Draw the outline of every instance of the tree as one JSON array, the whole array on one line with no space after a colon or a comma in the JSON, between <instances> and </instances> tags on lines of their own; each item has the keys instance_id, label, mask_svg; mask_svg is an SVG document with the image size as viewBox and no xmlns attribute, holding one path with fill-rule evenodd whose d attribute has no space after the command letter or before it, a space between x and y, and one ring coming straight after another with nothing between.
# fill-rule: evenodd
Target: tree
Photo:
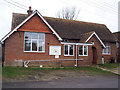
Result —
<instances>
[{"instance_id":1,"label":"tree","mask_svg":"<svg viewBox=\"0 0 120 90\"><path fill-rule=\"evenodd\" d=\"M62 10L60 11L58 11L57 16L57 18L67 19L72 20L76 20L78 17L80 10L76 10L78 9L75 7L70 8L66 7L68 8L62 8Z\"/></svg>"}]
</instances>

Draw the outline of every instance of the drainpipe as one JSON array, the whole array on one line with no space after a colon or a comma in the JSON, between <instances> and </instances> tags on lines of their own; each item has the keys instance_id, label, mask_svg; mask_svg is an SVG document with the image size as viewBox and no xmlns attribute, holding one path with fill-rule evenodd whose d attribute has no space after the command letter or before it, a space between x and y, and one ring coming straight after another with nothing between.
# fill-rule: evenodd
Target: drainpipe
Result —
<instances>
[{"instance_id":1,"label":"drainpipe","mask_svg":"<svg viewBox=\"0 0 120 90\"><path fill-rule=\"evenodd\" d=\"M79 66L78 65L77 60L77 43L76 46L76 62L75 67Z\"/></svg>"},{"instance_id":2,"label":"drainpipe","mask_svg":"<svg viewBox=\"0 0 120 90\"><path fill-rule=\"evenodd\" d=\"M6 42L2 43L2 68L4 65L5 53L5 43Z\"/></svg>"}]
</instances>

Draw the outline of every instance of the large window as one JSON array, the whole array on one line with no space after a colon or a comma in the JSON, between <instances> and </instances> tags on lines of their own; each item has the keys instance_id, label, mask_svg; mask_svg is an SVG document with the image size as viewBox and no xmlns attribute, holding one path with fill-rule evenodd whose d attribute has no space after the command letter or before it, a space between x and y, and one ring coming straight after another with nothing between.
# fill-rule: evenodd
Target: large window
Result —
<instances>
[{"instance_id":1,"label":"large window","mask_svg":"<svg viewBox=\"0 0 120 90\"><path fill-rule=\"evenodd\" d=\"M29 32L25 32L25 36L24 41L25 39L24 44L24 51L33 52L45 52L45 33L39 33Z\"/></svg>"},{"instance_id":2,"label":"large window","mask_svg":"<svg viewBox=\"0 0 120 90\"><path fill-rule=\"evenodd\" d=\"M79 56L88 56L88 46L86 46L80 45L79 48Z\"/></svg>"},{"instance_id":3,"label":"large window","mask_svg":"<svg viewBox=\"0 0 120 90\"><path fill-rule=\"evenodd\" d=\"M67 56L74 56L74 46L72 45L65 45L64 48L64 55Z\"/></svg>"},{"instance_id":4,"label":"large window","mask_svg":"<svg viewBox=\"0 0 120 90\"><path fill-rule=\"evenodd\" d=\"M103 49L102 53L105 54L109 55L110 53L111 55L111 50L110 43L107 43L105 44L106 48L103 48Z\"/></svg>"}]
</instances>

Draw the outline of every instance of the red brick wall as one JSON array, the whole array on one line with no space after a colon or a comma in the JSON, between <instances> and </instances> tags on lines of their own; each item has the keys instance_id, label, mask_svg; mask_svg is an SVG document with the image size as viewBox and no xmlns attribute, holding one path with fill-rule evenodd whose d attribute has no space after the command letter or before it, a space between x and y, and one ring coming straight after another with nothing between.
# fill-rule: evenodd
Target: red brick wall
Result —
<instances>
[{"instance_id":1,"label":"red brick wall","mask_svg":"<svg viewBox=\"0 0 120 90\"><path fill-rule=\"evenodd\" d=\"M101 60L102 60L102 56L104 56L104 60L105 60L105 62L108 62L108 60L110 60L112 56L112 57L115 58L115 60L117 60L116 51L117 51L117 48L116 48L116 43L110 43L110 46L111 46L111 54L110 55L104 55L102 54L102 47L99 41L98 40L94 35L92 38L88 41L88 43L91 43L92 41L94 41L94 47L96 47L97 50L97 56L99 57L97 58L97 62L99 65L102 62ZM91 51L90 53L92 53ZM92 50L91 50L92 51Z\"/></svg>"},{"instance_id":2,"label":"red brick wall","mask_svg":"<svg viewBox=\"0 0 120 90\"><path fill-rule=\"evenodd\" d=\"M52 33L51 29L50 31L49 29L46 25L40 18L37 14L30 19L23 25L19 28L19 31L33 31L31 32L35 31L33 32L39 32Z\"/></svg>"},{"instance_id":3,"label":"red brick wall","mask_svg":"<svg viewBox=\"0 0 120 90\"><path fill-rule=\"evenodd\" d=\"M103 55L105 60L105 62L109 62L111 59L112 56L115 60L116 62L117 60L117 55L116 51L117 53L116 43L110 43L111 50L111 54L109 55Z\"/></svg>"},{"instance_id":4,"label":"red brick wall","mask_svg":"<svg viewBox=\"0 0 120 90\"><path fill-rule=\"evenodd\" d=\"M96 56L97 54L97 64L100 64L102 61L102 46L98 39L97 39L95 35L87 42L90 43L93 41L94 41L94 43L93 47L95 47L97 51ZM92 52L93 54L92 50L92 46L89 54L91 54L92 58L93 56Z\"/></svg>"},{"instance_id":5,"label":"red brick wall","mask_svg":"<svg viewBox=\"0 0 120 90\"><path fill-rule=\"evenodd\" d=\"M24 52L24 32L20 31L21 32L14 32L5 42L5 61L6 65L10 65L12 60L12 62L19 60L24 60L22 61L27 60L58 60L62 66L74 66L76 62L75 63L76 55L76 46L74 46L74 56L64 56L64 45L61 45L59 41L58 40L55 35L51 34L45 34L45 53L31 52ZM78 58L78 64L80 66L91 65L92 63L93 57L92 50L92 46L89 46L88 49L88 56L79 56L79 50L79 48L77 52L78 52L77 56ZM61 55L59 59L64 60L62 59L67 59L67 61L61 61L57 59L55 59L55 56L50 56L49 53L49 46L51 45L57 45L61 46ZM95 42L94 47L96 47L97 51L97 63L100 64L102 59L102 47L100 43L96 38L95 36L91 38L88 42L94 41ZM111 58L111 56L115 57L116 56L114 48L115 48L115 44L111 44L111 46L112 52L111 50L112 55L107 56L104 56L106 60L110 58ZM71 62L71 59L74 59L74 61L72 60ZM79 60L79 59L83 59L81 60Z\"/></svg>"},{"instance_id":6,"label":"red brick wall","mask_svg":"<svg viewBox=\"0 0 120 90\"><path fill-rule=\"evenodd\" d=\"M22 61L27 60L59 60L54 58L56 57L54 56L50 56L49 53L49 46L52 45L60 45L61 47L61 55L59 59L63 60L64 59L68 59L65 61L60 61L62 66L73 66L75 65L76 53L76 48L74 45L74 56L64 56L64 45L61 45L59 41L58 40L55 35L51 34L45 34L45 53L31 52L24 52L24 32L20 31L18 32L14 32L7 40L6 38L5 45L5 65L13 65L13 63L16 59L16 61L19 60L24 60ZM80 65L91 65L92 58L91 47L93 46L89 46L89 54L88 58L87 56L78 56L78 59L80 59L84 59L80 61L78 60L78 63ZM71 59L74 59L74 61L72 60L71 62Z\"/></svg>"},{"instance_id":7,"label":"red brick wall","mask_svg":"<svg viewBox=\"0 0 120 90\"><path fill-rule=\"evenodd\" d=\"M74 66L76 62L75 63L76 55L76 46L74 46L74 56L64 56L64 45L61 45L60 41L57 38L53 33L52 35L52 31L45 25L41 19L39 19L38 15L36 15L33 17L21 27L20 27L18 31L13 33L10 37L5 40L5 65L12 66L13 66L17 63L13 63L20 60L26 61L27 60L50 60L56 62L56 64L60 64L62 66ZM33 52L24 52L24 31L28 31L41 32L45 32L45 53ZM92 63L93 57L92 50L92 46L89 46L88 49L88 56L79 56L77 53L78 61L78 66L91 65ZM92 43L90 42L93 41L95 42L94 47L96 47L97 51L97 63L101 63L102 55L102 47L100 43L94 35L88 42L88 43ZM49 53L49 46L52 45L57 45L61 46L61 57L60 55L59 59L55 59L55 56L50 56ZM116 51L112 50L113 57L114 55L115 57L114 52ZM112 49L114 49L114 47L116 46L112 45ZM67 59L66 61L62 61L60 60L65 60L63 59ZM46 64L49 64L49 62L46 62ZM35 63L38 64L38 62ZM106 56L105 59L107 58ZM75 60L70 60L73 59ZM78 60L81 59L83 60Z\"/></svg>"}]
</instances>

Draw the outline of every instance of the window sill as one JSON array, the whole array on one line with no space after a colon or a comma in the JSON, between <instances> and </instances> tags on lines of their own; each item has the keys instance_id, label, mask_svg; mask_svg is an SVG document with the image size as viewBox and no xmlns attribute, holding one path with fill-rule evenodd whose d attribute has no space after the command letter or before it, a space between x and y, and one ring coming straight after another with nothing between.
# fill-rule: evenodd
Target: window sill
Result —
<instances>
[{"instance_id":1,"label":"window sill","mask_svg":"<svg viewBox=\"0 0 120 90\"><path fill-rule=\"evenodd\" d=\"M66 56L75 56L73 55L63 55Z\"/></svg>"},{"instance_id":2,"label":"window sill","mask_svg":"<svg viewBox=\"0 0 120 90\"><path fill-rule=\"evenodd\" d=\"M81 56L86 56L87 57L89 55L78 55Z\"/></svg>"},{"instance_id":3,"label":"window sill","mask_svg":"<svg viewBox=\"0 0 120 90\"><path fill-rule=\"evenodd\" d=\"M23 52L34 53L45 53L45 51L25 51Z\"/></svg>"},{"instance_id":4,"label":"window sill","mask_svg":"<svg viewBox=\"0 0 120 90\"><path fill-rule=\"evenodd\" d=\"M112 55L110 54L104 54L106 53L102 54L103 55Z\"/></svg>"}]
</instances>

